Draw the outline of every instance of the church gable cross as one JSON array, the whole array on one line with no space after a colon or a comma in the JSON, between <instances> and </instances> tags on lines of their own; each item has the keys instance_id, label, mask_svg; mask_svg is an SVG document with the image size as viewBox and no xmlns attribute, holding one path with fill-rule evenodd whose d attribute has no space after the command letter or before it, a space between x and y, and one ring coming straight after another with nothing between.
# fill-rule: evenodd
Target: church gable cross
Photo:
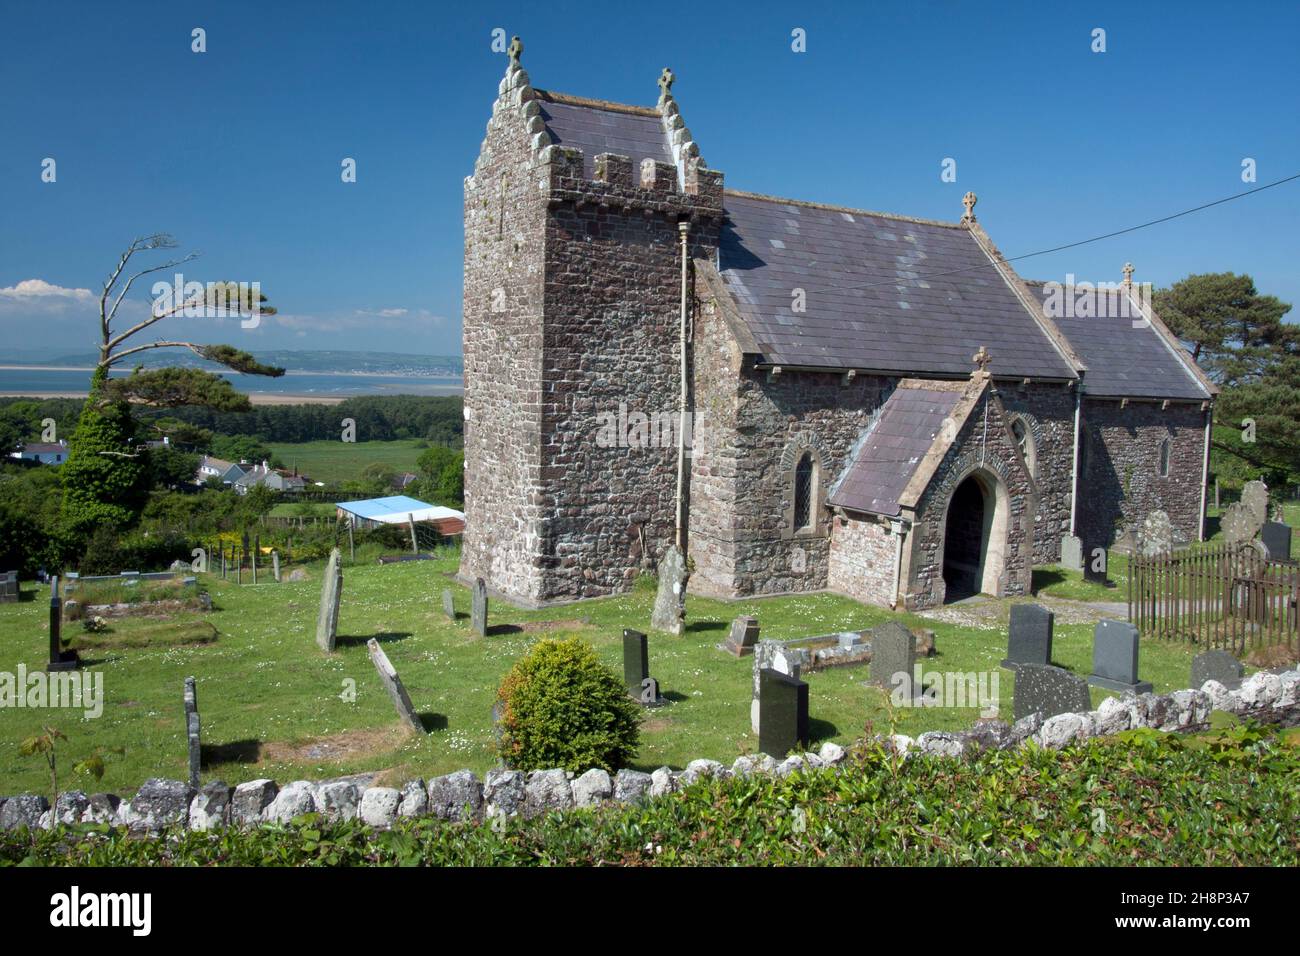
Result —
<instances>
[{"instance_id":1,"label":"church gable cross","mask_svg":"<svg viewBox=\"0 0 1300 956\"><path fill-rule=\"evenodd\" d=\"M972 356L972 360L978 367L979 372L988 375L988 367L992 360L991 355L982 344L976 354Z\"/></svg>"},{"instance_id":2,"label":"church gable cross","mask_svg":"<svg viewBox=\"0 0 1300 956\"><path fill-rule=\"evenodd\" d=\"M671 96L671 88L675 79L674 75L668 67L665 67L657 82L660 89L662 98L667 98Z\"/></svg>"}]
</instances>

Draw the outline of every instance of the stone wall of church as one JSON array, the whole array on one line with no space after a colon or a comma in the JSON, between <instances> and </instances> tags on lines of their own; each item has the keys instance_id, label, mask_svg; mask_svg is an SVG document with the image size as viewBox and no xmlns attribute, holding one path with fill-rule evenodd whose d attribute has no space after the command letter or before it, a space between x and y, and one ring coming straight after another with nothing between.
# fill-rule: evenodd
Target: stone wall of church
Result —
<instances>
[{"instance_id":1,"label":"stone wall of church","mask_svg":"<svg viewBox=\"0 0 1300 956\"><path fill-rule=\"evenodd\" d=\"M857 600L881 606L889 606L893 602L896 579L895 561L897 549L895 536L891 534L889 520L875 516L845 517L836 516L833 521L828 563L828 588Z\"/></svg>"},{"instance_id":2,"label":"stone wall of church","mask_svg":"<svg viewBox=\"0 0 1300 956\"><path fill-rule=\"evenodd\" d=\"M1084 445L1079 495L1082 503L1078 518L1078 532L1087 547L1107 545L1126 530L1138 528L1150 510L1167 511L1173 526L1194 542L1199 537L1204 459L1205 414L1197 403L1172 404L1165 410L1156 402L1131 402L1123 408L1118 400L1085 399L1083 407ZM1170 441L1169 476L1159 475L1161 442Z\"/></svg>"},{"instance_id":3,"label":"stone wall of church","mask_svg":"<svg viewBox=\"0 0 1300 956\"><path fill-rule=\"evenodd\" d=\"M1009 416L1023 418L1032 434L1035 460L1031 469L1038 487L1038 507L1035 521L1034 564L1054 564L1059 561L1061 537L1069 533L1073 464L1075 392L1071 386L1060 384L1035 383L1022 387L999 382L999 395Z\"/></svg>"}]
</instances>

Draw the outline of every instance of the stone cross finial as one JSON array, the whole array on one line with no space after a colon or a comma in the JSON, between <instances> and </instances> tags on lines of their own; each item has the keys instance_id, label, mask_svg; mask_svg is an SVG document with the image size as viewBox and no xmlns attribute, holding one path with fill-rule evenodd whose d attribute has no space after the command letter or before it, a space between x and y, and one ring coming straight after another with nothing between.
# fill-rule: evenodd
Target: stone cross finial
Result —
<instances>
[{"instance_id":1,"label":"stone cross finial","mask_svg":"<svg viewBox=\"0 0 1300 956\"><path fill-rule=\"evenodd\" d=\"M668 67L665 67L657 82L661 92L661 97L666 98L671 96L671 88L675 79L674 75Z\"/></svg>"},{"instance_id":2,"label":"stone cross finial","mask_svg":"<svg viewBox=\"0 0 1300 956\"><path fill-rule=\"evenodd\" d=\"M979 367L979 371L983 373L987 373L989 364L991 363L991 355L982 344L976 354L972 357L972 361Z\"/></svg>"},{"instance_id":3,"label":"stone cross finial","mask_svg":"<svg viewBox=\"0 0 1300 956\"><path fill-rule=\"evenodd\" d=\"M971 222L975 221L974 208L978 200L976 194L972 191L968 191L963 197L962 202L965 209L965 214L962 220L964 222Z\"/></svg>"},{"instance_id":4,"label":"stone cross finial","mask_svg":"<svg viewBox=\"0 0 1300 956\"><path fill-rule=\"evenodd\" d=\"M523 45L519 36L515 35L512 39L507 51L511 67L518 67L523 50Z\"/></svg>"},{"instance_id":5,"label":"stone cross finial","mask_svg":"<svg viewBox=\"0 0 1300 956\"><path fill-rule=\"evenodd\" d=\"M1131 262L1127 262L1123 267L1122 271L1124 275L1124 285L1131 285L1133 276L1135 269Z\"/></svg>"}]
</instances>

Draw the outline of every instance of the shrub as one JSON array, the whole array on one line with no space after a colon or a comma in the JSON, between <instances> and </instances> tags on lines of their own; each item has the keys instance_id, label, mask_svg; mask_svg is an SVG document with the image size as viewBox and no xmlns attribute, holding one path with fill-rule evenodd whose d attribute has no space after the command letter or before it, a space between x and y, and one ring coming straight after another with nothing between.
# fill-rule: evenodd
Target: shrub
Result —
<instances>
[{"instance_id":1,"label":"shrub","mask_svg":"<svg viewBox=\"0 0 1300 956\"><path fill-rule=\"evenodd\" d=\"M614 772L636 754L639 738L639 707L628 695L621 679L598 659L591 647L577 638L541 641L510 670L497 692L502 709L502 734L497 753L513 768L523 770L563 768L577 773L594 767Z\"/></svg>"}]
</instances>

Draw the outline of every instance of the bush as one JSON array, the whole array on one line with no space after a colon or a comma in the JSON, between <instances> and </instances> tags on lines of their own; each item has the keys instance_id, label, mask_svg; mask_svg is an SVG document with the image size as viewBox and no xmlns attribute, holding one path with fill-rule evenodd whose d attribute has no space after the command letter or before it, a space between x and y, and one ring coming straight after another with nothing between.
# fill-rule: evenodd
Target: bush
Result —
<instances>
[{"instance_id":1,"label":"bush","mask_svg":"<svg viewBox=\"0 0 1300 956\"><path fill-rule=\"evenodd\" d=\"M614 772L635 755L638 746L640 707L628 697L621 678L600 662L592 648L577 638L541 641L511 669L497 691L502 708L502 735L497 752L513 769L528 770L560 767L577 773L594 767Z\"/></svg>"}]
</instances>

